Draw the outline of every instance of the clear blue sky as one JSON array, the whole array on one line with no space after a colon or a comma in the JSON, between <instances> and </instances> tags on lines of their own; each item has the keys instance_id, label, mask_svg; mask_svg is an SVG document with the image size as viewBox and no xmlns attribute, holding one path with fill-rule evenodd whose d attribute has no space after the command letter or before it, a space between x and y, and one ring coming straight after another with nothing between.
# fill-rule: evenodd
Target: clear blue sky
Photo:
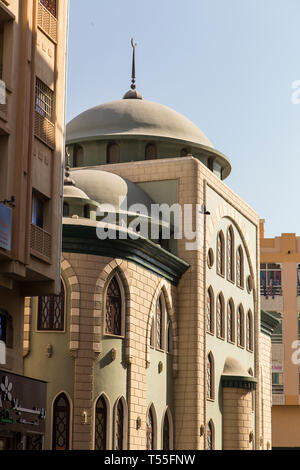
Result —
<instances>
[{"instance_id":1,"label":"clear blue sky","mask_svg":"<svg viewBox=\"0 0 300 470\"><path fill-rule=\"evenodd\" d=\"M146 99L164 104L183 114L200 127L217 149L226 154L232 162L232 174L224 181L266 220L266 236L279 235L283 232L294 232L300 235L300 105L291 104L292 83L300 78L300 0L85 0L70 0L67 111L67 122L86 109L101 103L121 98L130 86L131 64L131 36L137 43L137 88Z\"/></svg>"}]
</instances>

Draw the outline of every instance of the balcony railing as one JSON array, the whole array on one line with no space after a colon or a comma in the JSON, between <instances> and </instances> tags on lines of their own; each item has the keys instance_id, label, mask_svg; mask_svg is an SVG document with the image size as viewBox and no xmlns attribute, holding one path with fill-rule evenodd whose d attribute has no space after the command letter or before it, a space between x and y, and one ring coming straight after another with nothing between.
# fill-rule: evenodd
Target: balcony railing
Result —
<instances>
[{"instance_id":1,"label":"balcony railing","mask_svg":"<svg viewBox=\"0 0 300 470\"><path fill-rule=\"evenodd\" d=\"M56 44L57 42L57 21L56 17L52 15L48 9L39 1L38 6L38 25Z\"/></svg>"},{"instance_id":2,"label":"balcony railing","mask_svg":"<svg viewBox=\"0 0 300 470\"><path fill-rule=\"evenodd\" d=\"M282 287L280 286L271 286L273 285L267 286L261 285L260 288L260 292L261 296L263 296L267 298L271 297L272 298L276 296L282 296Z\"/></svg>"},{"instance_id":3,"label":"balcony railing","mask_svg":"<svg viewBox=\"0 0 300 470\"><path fill-rule=\"evenodd\" d=\"M50 262L51 256L51 251L52 239L50 234L36 225L32 224L31 227L31 251L33 255L36 255Z\"/></svg>"},{"instance_id":4,"label":"balcony railing","mask_svg":"<svg viewBox=\"0 0 300 470\"><path fill-rule=\"evenodd\" d=\"M35 114L35 135L41 140L48 146L52 149L56 148L55 147L55 125L45 117L40 114L40 113L36 111Z\"/></svg>"},{"instance_id":5,"label":"balcony railing","mask_svg":"<svg viewBox=\"0 0 300 470\"><path fill-rule=\"evenodd\" d=\"M282 395L284 392L284 386L282 385L274 385L273 383L272 388L272 394L275 395Z\"/></svg>"}]
</instances>

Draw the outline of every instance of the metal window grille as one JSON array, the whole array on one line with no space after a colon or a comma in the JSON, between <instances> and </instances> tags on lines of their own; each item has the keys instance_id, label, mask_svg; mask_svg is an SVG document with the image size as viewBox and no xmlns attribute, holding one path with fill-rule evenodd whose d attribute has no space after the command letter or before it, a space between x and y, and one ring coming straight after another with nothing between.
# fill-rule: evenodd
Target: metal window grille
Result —
<instances>
[{"instance_id":1,"label":"metal window grille","mask_svg":"<svg viewBox=\"0 0 300 470\"><path fill-rule=\"evenodd\" d=\"M231 229L229 227L227 235L227 265L228 279L232 281L233 281L233 238Z\"/></svg>"},{"instance_id":2,"label":"metal window grille","mask_svg":"<svg viewBox=\"0 0 300 470\"><path fill-rule=\"evenodd\" d=\"M53 450L69 450L69 427L70 409L68 400L64 393L58 396L54 403L53 416Z\"/></svg>"},{"instance_id":3,"label":"metal window grille","mask_svg":"<svg viewBox=\"0 0 300 470\"><path fill-rule=\"evenodd\" d=\"M111 281L107 289L106 302L106 333L121 336L121 324L122 306L122 302L120 289L117 281L115 277Z\"/></svg>"},{"instance_id":4,"label":"metal window grille","mask_svg":"<svg viewBox=\"0 0 300 470\"><path fill-rule=\"evenodd\" d=\"M146 440L147 450L153 450L154 448L154 437L153 420L153 416L151 408L150 408L147 415L147 421L146 425L147 427L146 431L147 435L146 436Z\"/></svg>"},{"instance_id":5,"label":"metal window grille","mask_svg":"<svg viewBox=\"0 0 300 470\"><path fill-rule=\"evenodd\" d=\"M213 302L212 295L210 290L208 290L207 295L207 331L211 333L213 332Z\"/></svg>"},{"instance_id":6,"label":"metal window grille","mask_svg":"<svg viewBox=\"0 0 300 470\"><path fill-rule=\"evenodd\" d=\"M207 450L213 450L213 431L211 423L209 423L207 429L206 439L207 441Z\"/></svg>"},{"instance_id":7,"label":"metal window grille","mask_svg":"<svg viewBox=\"0 0 300 470\"><path fill-rule=\"evenodd\" d=\"M209 355L207 359L207 398L209 399L213 399L213 372L212 359L210 355Z\"/></svg>"},{"instance_id":8,"label":"metal window grille","mask_svg":"<svg viewBox=\"0 0 300 470\"><path fill-rule=\"evenodd\" d=\"M35 104L35 109L42 117L47 118L50 122L54 123L54 92L45 84L41 80L37 78L36 81Z\"/></svg>"},{"instance_id":9,"label":"metal window grille","mask_svg":"<svg viewBox=\"0 0 300 470\"><path fill-rule=\"evenodd\" d=\"M162 342L163 336L163 330L162 332L163 324L163 309L161 297L159 297L156 307L156 339L157 347L161 350L163 346Z\"/></svg>"},{"instance_id":10,"label":"metal window grille","mask_svg":"<svg viewBox=\"0 0 300 470\"><path fill-rule=\"evenodd\" d=\"M233 307L231 302L229 302L228 305L228 312L227 321L228 333L227 331L228 336L228 340L232 342L234 341L234 314Z\"/></svg>"},{"instance_id":11,"label":"metal window grille","mask_svg":"<svg viewBox=\"0 0 300 470\"><path fill-rule=\"evenodd\" d=\"M116 450L123 450L123 439L124 419L124 412L123 405L121 400L119 400L118 403L116 413Z\"/></svg>"},{"instance_id":12,"label":"metal window grille","mask_svg":"<svg viewBox=\"0 0 300 470\"><path fill-rule=\"evenodd\" d=\"M224 336L224 310L223 301L220 295L219 294L217 301L217 336L221 337L222 339Z\"/></svg>"},{"instance_id":13,"label":"metal window grille","mask_svg":"<svg viewBox=\"0 0 300 470\"><path fill-rule=\"evenodd\" d=\"M57 0L40 0L40 3L56 18L57 16Z\"/></svg>"},{"instance_id":14,"label":"metal window grille","mask_svg":"<svg viewBox=\"0 0 300 470\"><path fill-rule=\"evenodd\" d=\"M97 403L96 407L95 430L95 450L105 450L106 448L106 440L107 418L107 407L105 401L103 397L100 397Z\"/></svg>"},{"instance_id":15,"label":"metal window grille","mask_svg":"<svg viewBox=\"0 0 300 470\"><path fill-rule=\"evenodd\" d=\"M47 295L39 297L38 310L38 330L43 331L64 331L64 310L65 300L64 287L61 281L61 291L59 295Z\"/></svg>"}]
</instances>

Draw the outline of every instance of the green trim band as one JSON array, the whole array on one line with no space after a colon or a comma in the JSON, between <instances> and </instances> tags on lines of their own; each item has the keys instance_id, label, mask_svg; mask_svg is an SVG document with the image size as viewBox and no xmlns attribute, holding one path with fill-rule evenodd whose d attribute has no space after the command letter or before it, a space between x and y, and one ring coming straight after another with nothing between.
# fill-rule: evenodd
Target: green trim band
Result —
<instances>
[{"instance_id":1,"label":"green trim band","mask_svg":"<svg viewBox=\"0 0 300 470\"><path fill-rule=\"evenodd\" d=\"M253 377L239 376L232 376L222 375L221 380L223 388L237 388L251 390L256 390L257 381L258 380Z\"/></svg>"},{"instance_id":2,"label":"green trim band","mask_svg":"<svg viewBox=\"0 0 300 470\"><path fill-rule=\"evenodd\" d=\"M177 285L181 277L189 267L189 264L149 240L139 238L135 240L128 239L124 240L110 240L112 239L102 240L98 239L96 235L96 226L71 225L63 224L63 231L62 252L86 254L124 259L135 263L163 277L174 285Z\"/></svg>"}]
</instances>

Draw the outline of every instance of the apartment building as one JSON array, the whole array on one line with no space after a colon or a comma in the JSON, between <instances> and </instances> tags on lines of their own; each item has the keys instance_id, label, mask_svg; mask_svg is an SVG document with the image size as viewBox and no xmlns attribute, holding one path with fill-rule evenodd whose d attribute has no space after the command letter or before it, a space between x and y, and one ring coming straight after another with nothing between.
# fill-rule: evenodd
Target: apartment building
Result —
<instances>
[{"instance_id":1,"label":"apartment building","mask_svg":"<svg viewBox=\"0 0 300 470\"><path fill-rule=\"evenodd\" d=\"M25 436L27 431L20 421L31 421L29 410L36 408L43 409L42 402L34 403L36 381L31 383L29 398L24 396L26 378L19 378L23 373L23 336L24 300L27 295L56 294L60 288L61 214L62 175L64 140L65 111L66 58L68 1L46 0L0 0L0 218L0 376L1 384L0 407L0 448L23 448L32 446L32 440ZM14 387L18 388L18 401L27 403L27 415L16 418L15 411L9 410L9 416L3 416L3 411ZM41 430L43 418L36 414Z\"/></svg>"},{"instance_id":2,"label":"apartment building","mask_svg":"<svg viewBox=\"0 0 300 470\"><path fill-rule=\"evenodd\" d=\"M261 280L260 284L261 294L261 305L262 309L271 313L280 322L272 334L272 426L273 448L300 448L300 417L299 394L299 372L300 358L298 342L299 336L300 290L300 238L292 233L283 233L279 236L274 238L264 238L264 220L260 220L261 271Z\"/></svg>"}]
</instances>

